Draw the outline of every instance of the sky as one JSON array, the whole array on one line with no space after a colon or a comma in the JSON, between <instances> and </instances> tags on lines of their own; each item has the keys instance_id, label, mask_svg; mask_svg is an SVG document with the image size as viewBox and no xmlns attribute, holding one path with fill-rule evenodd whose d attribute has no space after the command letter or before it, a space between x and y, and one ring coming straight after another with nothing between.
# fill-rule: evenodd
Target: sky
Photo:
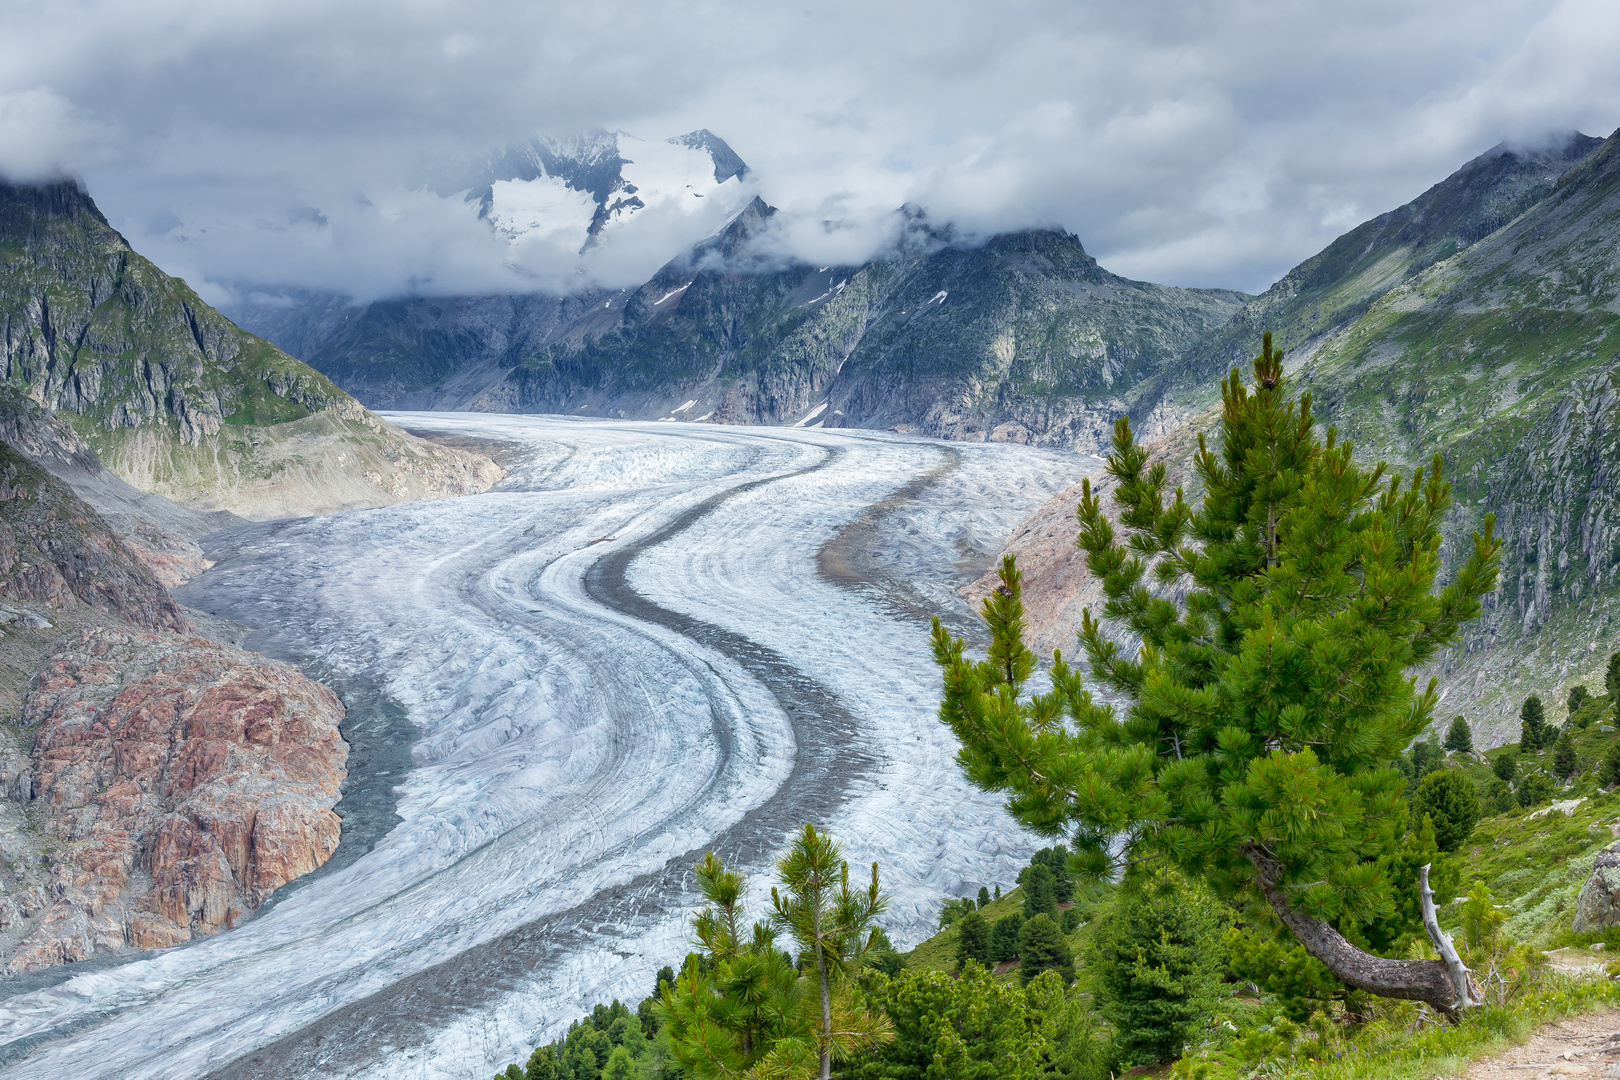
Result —
<instances>
[{"instance_id":1,"label":"sky","mask_svg":"<svg viewBox=\"0 0 1620 1080\"><path fill-rule=\"evenodd\" d=\"M76 174L133 246L213 299L266 286L344 291L360 299L407 294L445 295L637 284L696 237L665 229L625 230L610 254L519 267L473 205L429 190L425 177L447 162L475 161L529 136L608 130L656 140L704 127L723 137L752 168L747 181L776 208L783 248L815 264L866 259L893 237L897 208L910 203L969 238L1027 226L1063 226L1112 272L1168 284L1260 290L1357 223L1405 202L1496 142L1534 143L1559 130L1608 136L1620 122L1620 4L1590 0L1368 0L1303 3L1260 0L1004 1L1000 2L624 3L248 0L5 0L5 60L0 66L0 174L16 180Z\"/></svg>"}]
</instances>

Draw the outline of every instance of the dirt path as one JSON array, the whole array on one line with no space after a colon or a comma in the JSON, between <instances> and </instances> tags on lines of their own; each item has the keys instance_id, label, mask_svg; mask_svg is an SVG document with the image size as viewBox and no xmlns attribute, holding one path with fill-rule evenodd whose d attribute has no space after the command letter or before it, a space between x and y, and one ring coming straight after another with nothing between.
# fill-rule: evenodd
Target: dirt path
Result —
<instances>
[{"instance_id":1,"label":"dirt path","mask_svg":"<svg viewBox=\"0 0 1620 1080\"><path fill-rule=\"evenodd\" d=\"M1513 1047L1494 1057L1475 1063L1465 1074L1467 1080L1539 1080L1543 1077L1620 1077L1620 1008L1575 1017L1544 1027L1523 1045Z\"/></svg>"}]
</instances>

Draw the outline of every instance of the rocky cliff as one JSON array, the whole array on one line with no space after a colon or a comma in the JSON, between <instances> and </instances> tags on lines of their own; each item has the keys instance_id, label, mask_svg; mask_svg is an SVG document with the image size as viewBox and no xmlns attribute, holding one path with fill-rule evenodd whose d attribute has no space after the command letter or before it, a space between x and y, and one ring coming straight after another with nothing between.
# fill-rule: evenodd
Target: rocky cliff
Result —
<instances>
[{"instance_id":1,"label":"rocky cliff","mask_svg":"<svg viewBox=\"0 0 1620 1080\"><path fill-rule=\"evenodd\" d=\"M136 487L206 510L230 510L248 517L284 516L484 490L500 475L487 459L422 443L374 417L328 379L268 343L242 331L201 301L190 288L133 252L76 183L65 181L42 185L0 184L0 379L66 417L107 466Z\"/></svg>"},{"instance_id":2,"label":"rocky cliff","mask_svg":"<svg viewBox=\"0 0 1620 1080\"><path fill-rule=\"evenodd\" d=\"M45 886L21 883L13 865L11 889L0 885L0 950L14 973L131 949L164 948L233 927L286 882L319 867L337 847L340 823L332 808L338 798L348 749L337 731L344 710L333 693L285 665L203 639L112 629L90 631L54 657L36 674L17 722L35 732L29 766L12 781L12 797L27 807L31 828L46 841L33 851L5 851L6 862L44 872Z\"/></svg>"},{"instance_id":3,"label":"rocky cliff","mask_svg":"<svg viewBox=\"0 0 1620 1080\"><path fill-rule=\"evenodd\" d=\"M1573 132L1553 136L1534 147L1501 144L1476 157L1410 202L1359 225L1301 264L1236 312L1230 321L1197 341L1168 368L1160 383L1196 400L1212 398L1209 389L1234 365L1244 367L1265 330L1272 332L1277 346L1291 351L1345 328L1388 292L1499 230L1552 193L1561 175L1593 152L1603 140Z\"/></svg>"}]
</instances>

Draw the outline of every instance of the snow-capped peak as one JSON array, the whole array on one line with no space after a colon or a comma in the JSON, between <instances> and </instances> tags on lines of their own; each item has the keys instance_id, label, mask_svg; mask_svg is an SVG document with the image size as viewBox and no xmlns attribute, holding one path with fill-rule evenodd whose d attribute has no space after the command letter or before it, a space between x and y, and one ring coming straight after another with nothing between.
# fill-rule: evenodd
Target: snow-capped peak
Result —
<instances>
[{"instance_id":1,"label":"snow-capped peak","mask_svg":"<svg viewBox=\"0 0 1620 1080\"><path fill-rule=\"evenodd\" d=\"M665 140L644 140L623 132L598 132L567 139L540 136L493 156L478 178L464 188L467 199L480 203L480 216L513 244L545 243L581 252L613 237L639 219L657 219L678 248L706 235L749 203L748 167L724 141L704 128Z\"/></svg>"}]
</instances>

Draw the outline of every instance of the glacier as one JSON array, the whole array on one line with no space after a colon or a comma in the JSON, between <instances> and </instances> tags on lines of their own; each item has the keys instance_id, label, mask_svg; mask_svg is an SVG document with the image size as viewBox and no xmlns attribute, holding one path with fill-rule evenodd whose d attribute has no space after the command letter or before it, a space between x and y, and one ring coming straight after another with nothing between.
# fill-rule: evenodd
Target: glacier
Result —
<instances>
[{"instance_id":1,"label":"glacier","mask_svg":"<svg viewBox=\"0 0 1620 1080\"><path fill-rule=\"evenodd\" d=\"M372 682L402 708L410 723L410 766L393 790L398 822L354 861L296 884L250 921L218 937L0 993L0 1076L49 1078L354 1077L484 1080L602 1000L643 998L658 966L678 964L689 948L690 863L711 847L749 873L758 914L784 837L804 819L830 828L857 866L876 860L893 904L883 924L902 949L930 934L943 899L1011 880L1040 842L1014 825L994 798L969 788L954 763L955 743L934 717L938 686L926 635L930 614L972 636L977 622L955 589L981 571L1009 533L1042 502L1099 466L1096 459L1006 444L947 443L877 432L473 414L388 414L413 430L503 443L513 454L505 481L484 495L248 526L209 539L214 568L178 591L183 603L253 627L256 646Z\"/></svg>"}]
</instances>

